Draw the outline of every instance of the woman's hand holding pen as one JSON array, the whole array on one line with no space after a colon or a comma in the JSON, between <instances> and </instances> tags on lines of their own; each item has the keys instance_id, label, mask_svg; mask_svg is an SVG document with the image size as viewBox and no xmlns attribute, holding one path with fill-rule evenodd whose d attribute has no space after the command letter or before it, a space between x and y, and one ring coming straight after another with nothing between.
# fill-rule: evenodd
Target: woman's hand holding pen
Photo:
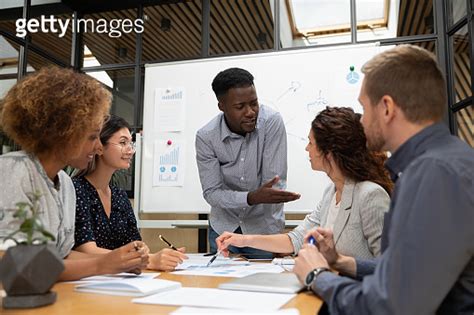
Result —
<instances>
[{"instance_id":1,"label":"woman's hand holding pen","mask_svg":"<svg viewBox=\"0 0 474 315\"><path fill-rule=\"evenodd\" d=\"M244 236L245 235L228 232L224 232L217 238L216 239L216 243L218 247L218 249L224 257L228 257L229 256L229 252L228 247L231 245L238 247L244 247L249 245L245 243L246 237Z\"/></svg>"},{"instance_id":2,"label":"woman's hand holding pen","mask_svg":"<svg viewBox=\"0 0 474 315\"><path fill-rule=\"evenodd\" d=\"M147 268L149 269L167 271L171 271L175 269L177 265L181 263L188 258L185 254L185 248L181 247L174 250L170 248L166 248L159 251L154 254L150 254L150 261Z\"/></svg>"},{"instance_id":3,"label":"woman's hand holding pen","mask_svg":"<svg viewBox=\"0 0 474 315\"><path fill-rule=\"evenodd\" d=\"M99 273L106 274L113 274L123 272L132 272L138 274L148 265L149 259L149 255L144 247L144 243L140 241L133 241L104 255L98 256L99 261L98 263Z\"/></svg>"}]
</instances>

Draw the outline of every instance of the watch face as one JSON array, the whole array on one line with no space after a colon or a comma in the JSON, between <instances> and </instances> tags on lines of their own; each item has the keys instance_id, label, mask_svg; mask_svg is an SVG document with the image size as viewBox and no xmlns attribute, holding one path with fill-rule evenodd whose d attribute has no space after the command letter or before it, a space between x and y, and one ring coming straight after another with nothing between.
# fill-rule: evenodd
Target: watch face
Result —
<instances>
[{"instance_id":1,"label":"watch face","mask_svg":"<svg viewBox=\"0 0 474 315\"><path fill-rule=\"evenodd\" d=\"M310 271L312 272L309 272L307 276L306 275L305 284L306 286L310 286L313 281L314 277L314 270Z\"/></svg>"}]
</instances>

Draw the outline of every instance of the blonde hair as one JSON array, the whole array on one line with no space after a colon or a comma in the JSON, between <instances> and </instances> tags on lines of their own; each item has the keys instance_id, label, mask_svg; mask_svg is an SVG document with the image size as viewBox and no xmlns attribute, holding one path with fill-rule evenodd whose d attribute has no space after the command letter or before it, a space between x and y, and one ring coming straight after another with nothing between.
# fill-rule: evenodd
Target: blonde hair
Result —
<instances>
[{"instance_id":1,"label":"blonde hair","mask_svg":"<svg viewBox=\"0 0 474 315\"><path fill-rule=\"evenodd\" d=\"M91 126L101 125L109 110L111 101L111 94L97 81L89 76L75 72L70 69L64 69L56 67L46 67L26 77L17 83L9 90L0 106L0 122L2 130L26 151L35 154L55 151L63 152L69 148L72 144L81 142Z\"/></svg>"},{"instance_id":2,"label":"blonde hair","mask_svg":"<svg viewBox=\"0 0 474 315\"><path fill-rule=\"evenodd\" d=\"M445 81L442 72L437 63L435 56L430 52L420 47L413 45L400 45L383 52L375 56L362 67L362 71L365 75L365 90L373 106L376 105L385 94L391 96L410 122L418 123L430 120L438 121L443 118L447 105L447 98Z\"/></svg>"}]
</instances>

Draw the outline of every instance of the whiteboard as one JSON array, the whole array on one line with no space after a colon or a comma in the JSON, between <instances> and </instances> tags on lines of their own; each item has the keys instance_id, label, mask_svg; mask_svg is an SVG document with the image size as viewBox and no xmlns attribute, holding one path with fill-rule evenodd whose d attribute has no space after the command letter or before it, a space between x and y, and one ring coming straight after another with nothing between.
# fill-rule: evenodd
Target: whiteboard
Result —
<instances>
[{"instance_id":1,"label":"whiteboard","mask_svg":"<svg viewBox=\"0 0 474 315\"><path fill-rule=\"evenodd\" d=\"M301 200L285 204L285 212L309 212L315 208L330 181L324 173L316 172L311 169L305 148L311 121L317 113L328 105L353 107L356 112L363 112L357 100L362 80L361 66L380 50L376 44L368 44L308 49L196 60L146 65L145 73L143 133L140 169L136 174L140 174L138 191L140 212L193 213L209 213L210 207L203 198L195 156L195 135L198 130L219 113L216 98L211 87L211 82L218 72L230 67L244 68L253 74L259 102L273 108L281 113L287 130L288 154L288 169L287 190L301 193ZM156 149L168 140L180 146L180 179L182 186L156 186L157 162ZM183 122L181 131L167 132L158 126L155 115L162 112L156 111L155 99L164 91L179 91L184 109L182 117Z\"/></svg>"}]
</instances>

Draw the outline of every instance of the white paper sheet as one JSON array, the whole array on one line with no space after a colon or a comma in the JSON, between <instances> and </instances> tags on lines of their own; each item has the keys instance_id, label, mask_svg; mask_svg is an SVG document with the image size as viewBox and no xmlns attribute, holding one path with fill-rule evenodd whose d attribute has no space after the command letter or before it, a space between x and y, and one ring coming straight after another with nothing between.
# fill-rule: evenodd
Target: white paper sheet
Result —
<instances>
[{"instance_id":1,"label":"white paper sheet","mask_svg":"<svg viewBox=\"0 0 474 315\"><path fill-rule=\"evenodd\" d=\"M184 306L186 307L181 307L175 311L169 314L174 315L191 315L195 314L218 315L300 315L298 309L293 308L285 309L274 311L266 311L262 310L256 311L229 310L223 309L201 308L193 307L188 307Z\"/></svg>"},{"instance_id":2,"label":"white paper sheet","mask_svg":"<svg viewBox=\"0 0 474 315\"><path fill-rule=\"evenodd\" d=\"M185 143L181 141L179 137L170 133L167 137L157 139L154 144L154 161L153 186L183 186L185 173L184 167Z\"/></svg>"},{"instance_id":3,"label":"white paper sheet","mask_svg":"<svg viewBox=\"0 0 474 315\"><path fill-rule=\"evenodd\" d=\"M144 296L177 289L181 287L181 283L180 282L161 279L147 279L136 277L138 278L129 278L122 280L118 280L86 283L80 284L75 287L75 291L81 292L101 294L127 296Z\"/></svg>"},{"instance_id":4,"label":"white paper sheet","mask_svg":"<svg viewBox=\"0 0 474 315\"><path fill-rule=\"evenodd\" d=\"M111 274L95 276L86 277L79 280L65 282L68 283L78 284L87 283L92 283L108 281L113 281L129 279L137 278L144 279L153 279L156 277L160 275L160 273L153 272L147 273L142 273L139 275L128 273Z\"/></svg>"},{"instance_id":5,"label":"white paper sheet","mask_svg":"<svg viewBox=\"0 0 474 315\"><path fill-rule=\"evenodd\" d=\"M176 267L176 270L183 270L203 268L207 266L208 262L210 261L213 256L204 256L204 254L186 254L189 258L183 262ZM214 268L217 267L227 266L244 265L249 265L249 261L244 261L239 258L231 258L222 256L218 256L213 262L210 266Z\"/></svg>"},{"instance_id":6,"label":"white paper sheet","mask_svg":"<svg viewBox=\"0 0 474 315\"><path fill-rule=\"evenodd\" d=\"M264 311L277 310L297 295L293 294L283 294L263 293L239 291L233 291L205 288L185 288L179 289L152 295L142 298L138 298L131 300L135 303L185 306L210 307L239 310L260 311Z\"/></svg>"},{"instance_id":7,"label":"white paper sheet","mask_svg":"<svg viewBox=\"0 0 474 315\"><path fill-rule=\"evenodd\" d=\"M170 132L183 131L185 126L185 92L183 88L179 88L159 88L155 90L155 116L154 124L156 131Z\"/></svg>"},{"instance_id":8,"label":"white paper sheet","mask_svg":"<svg viewBox=\"0 0 474 315\"><path fill-rule=\"evenodd\" d=\"M232 261L223 265L218 263L214 265L216 263L217 259L214 263L208 267L204 266L199 266L189 267L185 270L180 270L172 272L173 274L186 275L210 276L231 277L236 277L238 278L261 272L274 273L280 273L284 271L282 267L268 263L254 263L246 262Z\"/></svg>"}]
</instances>

